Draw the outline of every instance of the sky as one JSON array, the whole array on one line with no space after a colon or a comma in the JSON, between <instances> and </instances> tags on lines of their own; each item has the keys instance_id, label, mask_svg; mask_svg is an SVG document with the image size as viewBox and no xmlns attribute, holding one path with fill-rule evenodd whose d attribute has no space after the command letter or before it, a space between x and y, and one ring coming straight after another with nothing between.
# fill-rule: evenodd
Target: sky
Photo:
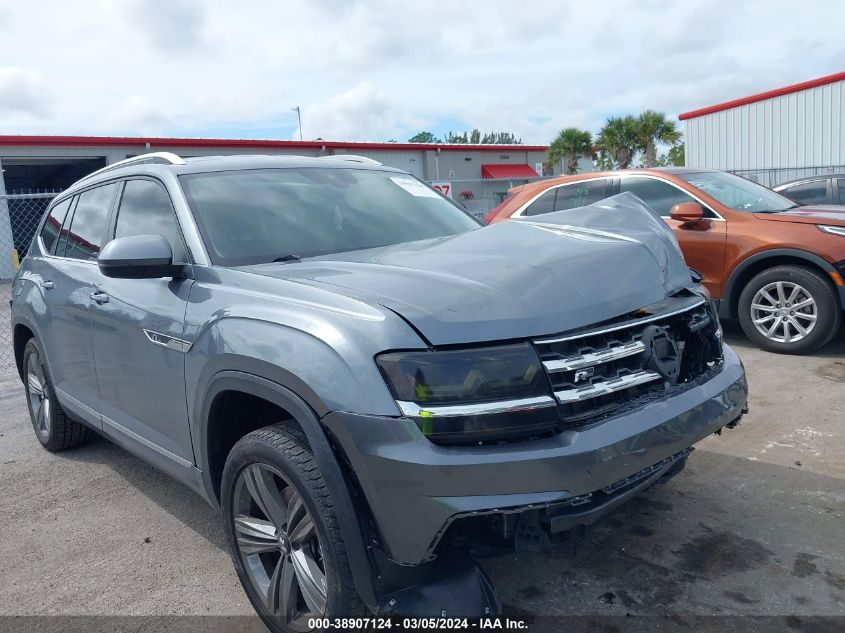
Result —
<instances>
[{"instance_id":1,"label":"sky","mask_svg":"<svg viewBox=\"0 0 845 633\"><path fill-rule=\"evenodd\" d=\"M845 70L842 2L755 0L620 1L434 2L311 0L301 2L242 0L79 0L59 2L0 0L0 134L134 135L192 137L299 139L295 106L301 106L303 139L401 141L424 129L442 137L450 130L510 131L527 143L548 144L560 129L574 125L595 133L608 117L656 109L675 119L680 112Z\"/></svg>"}]
</instances>

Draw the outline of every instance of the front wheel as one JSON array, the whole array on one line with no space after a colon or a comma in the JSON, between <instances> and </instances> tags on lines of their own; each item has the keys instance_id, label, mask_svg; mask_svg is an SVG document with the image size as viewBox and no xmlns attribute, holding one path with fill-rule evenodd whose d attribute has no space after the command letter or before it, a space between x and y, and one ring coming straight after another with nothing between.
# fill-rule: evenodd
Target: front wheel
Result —
<instances>
[{"instance_id":1,"label":"front wheel","mask_svg":"<svg viewBox=\"0 0 845 633\"><path fill-rule=\"evenodd\" d=\"M825 278L815 271L797 266L777 266L759 273L746 285L741 294L738 307L740 323L747 336L761 348L775 353L796 354L811 353L829 342L838 331L841 323L842 313L834 288Z\"/></svg>"},{"instance_id":2,"label":"front wheel","mask_svg":"<svg viewBox=\"0 0 845 633\"><path fill-rule=\"evenodd\" d=\"M252 604L267 625L274 631L307 631L314 618L361 615L364 608L355 591L342 537L328 490L304 436L299 429L282 423L249 433L234 445L225 465L221 489L223 521L237 573Z\"/></svg>"}]
</instances>

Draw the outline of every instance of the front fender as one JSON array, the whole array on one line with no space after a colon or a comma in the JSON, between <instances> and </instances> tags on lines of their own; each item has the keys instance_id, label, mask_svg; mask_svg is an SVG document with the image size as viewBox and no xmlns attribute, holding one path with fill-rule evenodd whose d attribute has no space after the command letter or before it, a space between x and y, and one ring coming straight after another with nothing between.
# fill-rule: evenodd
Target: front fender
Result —
<instances>
[{"instance_id":1,"label":"front fender","mask_svg":"<svg viewBox=\"0 0 845 633\"><path fill-rule=\"evenodd\" d=\"M290 413L298 423L305 434L331 497L341 530L356 589L364 602L375 611L378 601L371 566L349 489L332 448L315 413L302 398L292 391L268 379L239 371L226 370L216 373L202 393L198 394L196 406L200 414L193 419L192 428L195 444L199 444L199 456L208 455L206 426L210 415L210 407L218 394L230 390L245 392L273 403ZM213 482L204 460L200 463L207 496L213 502L216 498Z\"/></svg>"}]
</instances>

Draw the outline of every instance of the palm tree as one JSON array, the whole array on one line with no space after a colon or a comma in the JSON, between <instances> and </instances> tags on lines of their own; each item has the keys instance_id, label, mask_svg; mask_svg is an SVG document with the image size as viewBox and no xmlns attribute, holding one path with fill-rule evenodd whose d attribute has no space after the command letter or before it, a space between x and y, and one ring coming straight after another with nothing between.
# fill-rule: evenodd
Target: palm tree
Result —
<instances>
[{"instance_id":1,"label":"palm tree","mask_svg":"<svg viewBox=\"0 0 845 633\"><path fill-rule=\"evenodd\" d=\"M628 168L636 155L642 148L637 119L629 115L622 117L610 117L600 131L595 143L599 150L605 152L614 162L619 170Z\"/></svg>"},{"instance_id":2,"label":"palm tree","mask_svg":"<svg viewBox=\"0 0 845 633\"><path fill-rule=\"evenodd\" d=\"M577 173L578 160L579 156L589 155L592 151L592 140L590 132L576 128L572 127L562 130L550 145L548 156L549 163L558 164L561 160L566 160L564 171L567 175Z\"/></svg>"},{"instance_id":3,"label":"palm tree","mask_svg":"<svg viewBox=\"0 0 845 633\"><path fill-rule=\"evenodd\" d=\"M663 113L650 110L645 110L636 120L639 136L639 141L644 153L644 167L654 167L658 165L657 144L674 145L680 141L681 133L677 130L675 122L666 118Z\"/></svg>"}]
</instances>

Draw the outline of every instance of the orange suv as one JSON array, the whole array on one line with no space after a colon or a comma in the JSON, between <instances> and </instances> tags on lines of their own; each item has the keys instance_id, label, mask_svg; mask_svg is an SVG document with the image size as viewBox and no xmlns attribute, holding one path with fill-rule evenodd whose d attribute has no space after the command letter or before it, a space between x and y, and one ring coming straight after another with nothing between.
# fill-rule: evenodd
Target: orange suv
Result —
<instances>
[{"instance_id":1,"label":"orange suv","mask_svg":"<svg viewBox=\"0 0 845 633\"><path fill-rule=\"evenodd\" d=\"M488 223L581 207L619 193L632 192L653 208L674 230L688 265L700 273L723 318L738 318L746 335L762 348L773 352L799 354L812 352L829 342L840 328L845 301L845 206L802 206L754 182L729 173L695 168L660 168L587 173L530 183L510 190L508 197L485 218Z\"/></svg>"}]
</instances>

